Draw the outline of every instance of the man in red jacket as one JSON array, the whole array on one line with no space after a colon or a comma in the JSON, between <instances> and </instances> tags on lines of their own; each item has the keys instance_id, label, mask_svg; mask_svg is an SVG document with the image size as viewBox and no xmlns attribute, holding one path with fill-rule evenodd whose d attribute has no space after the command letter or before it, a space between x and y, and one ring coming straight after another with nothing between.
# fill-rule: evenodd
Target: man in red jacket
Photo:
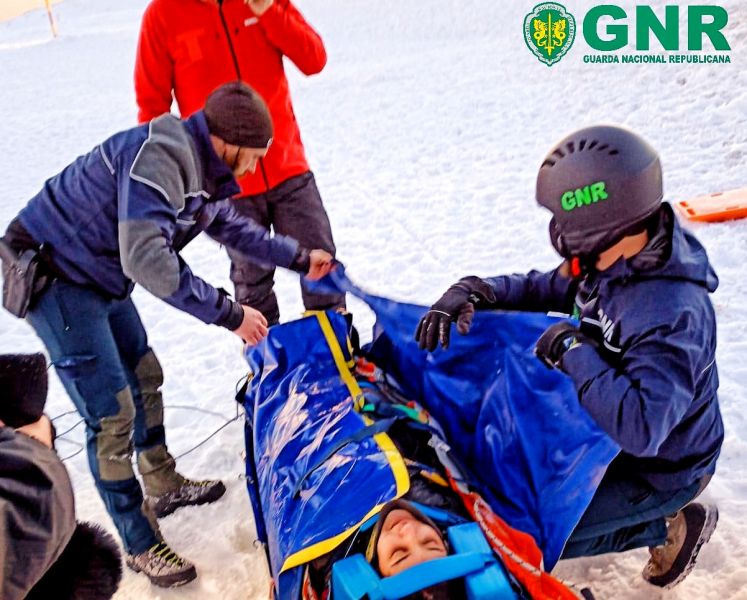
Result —
<instances>
[{"instance_id":1,"label":"man in red jacket","mask_svg":"<svg viewBox=\"0 0 747 600\"><path fill-rule=\"evenodd\" d=\"M285 55L307 76L320 72L326 64L326 54L322 40L289 0L152 0L143 17L135 69L135 86L140 122L145 122L170 110L173 94L182 117L187 117L202 107L208 95L221 84L238 79L247 83L262 96L270 110L274 127L274 140L256 172L240 179L241 195L235 203L239 211L267 228L273 227L277 233L293 237L306 247L323 249L334 255L335 249L330 224L305 154L293 109L283 63ZM273 289L274 268L249 262L229 249L236 301L261 311L271 326L279 321L279 309ZM344 295L311 294L302 284L302 296L306 309L344 308Z\"/></svg>"}]
</instances>

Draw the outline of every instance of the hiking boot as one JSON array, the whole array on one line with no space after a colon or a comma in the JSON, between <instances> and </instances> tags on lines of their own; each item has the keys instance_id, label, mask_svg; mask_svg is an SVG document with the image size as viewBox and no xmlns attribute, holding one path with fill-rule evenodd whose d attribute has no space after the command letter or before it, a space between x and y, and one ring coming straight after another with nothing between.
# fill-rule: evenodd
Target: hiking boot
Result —
<instances>
[{"instance_id":1,"label":"hiking boot","mask_svg":"<svg viewBox=\"0 0 747 600\"><path fill-rule=\"evenodd\" d=\"M716 526L718 518L718 511L715 505L707 505L693 502L687 505L672 516L667 518L667 536L663 545L649 548L651 557L641 573L644 579L653 585L667 589L672 588L683 580L693 568L700 549L710 538Z\"/></svg>"},{"instance_id":2,"label":"hiking boot","mask_svg":"<svg viewBox=\"0 0 747 600\"><path fill-rule=\"evenodd\" d=\"M157 496L146 496L146 501L154 512L157 518L162 518L169 515L179 508L185 506L206 504L218 500L226 491L225 485L219 480L196 481L185 479L182 485L173 491Z\"/></svg>"},{"instance_id":3,"label":"hiking boot","mask_svg":"<svg viewBox=\"0 0 747 600\"><path fill-rule=\"evenodd\" d=\"M143 572L154 585L166 588L177 587L188 583L197 577L197 573L193 564L177 555L165 542L158 542L146 551L136 555L127 555L125 561L128 567L138 573Z\"/></svg>"}]
</instances>

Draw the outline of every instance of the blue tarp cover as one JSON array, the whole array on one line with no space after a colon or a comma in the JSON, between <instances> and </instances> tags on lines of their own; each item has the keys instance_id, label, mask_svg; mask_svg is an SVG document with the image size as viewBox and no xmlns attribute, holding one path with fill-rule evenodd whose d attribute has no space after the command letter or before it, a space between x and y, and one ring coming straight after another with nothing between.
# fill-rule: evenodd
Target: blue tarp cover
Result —
<instances>
[{"instance_id":1,"label":"blue tarp cover","mask_svg":"<svg viewBox=\"0 0 747 600\"><path fill-rule=\"evenodd\" d=\"M450 349L426 354L412 338L418 321L427 309L370 295L353 285L340 266L320 284L354 294L366 301L377 315L373 341L368 350L374 362L392 376L408 396L421 403L441 425L456 456L471 476L473 486L510 525L532 535L541 548L548 571L556 564L566 540L584 512L607 466L619 449L580 406L571 380L558 371L548 370L531 352L544 329L558 319L535 313L478 312L469 336L453 334ZM319 466L317 460L370 424L354 410L355 397L361 393L347 371L349 358L345 321L339 314L321 314L271 328L268 339L246 353L253 373L245 399L247 414L247 474L260 539L266 542L280 598L297 598L299 575L295 566L327 551L352 535L361 521L378 511L383 503L407 492L407 472L385 433L345 445Z\"/></svg>"}]
</instances>

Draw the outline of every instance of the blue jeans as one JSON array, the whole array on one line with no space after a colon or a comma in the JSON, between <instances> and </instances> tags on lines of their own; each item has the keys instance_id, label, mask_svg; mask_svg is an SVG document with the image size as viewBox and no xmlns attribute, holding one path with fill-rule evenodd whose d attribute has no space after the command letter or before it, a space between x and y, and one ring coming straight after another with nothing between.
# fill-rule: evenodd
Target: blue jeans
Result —
<instances>
[{"instance_id":1,"label":"blue jeans","mask_svg":"<svg viewBox=\"0 0 747 600\"><path fill-rule=\"evenodd\" d=\"M123 300L109 299L90 289L56 280L42 294L28 314L27 319L44 343L59 376L75 406L85 421L89 465L100 495L119 532L128 553L135 554L145 551L159 540L158 527L154 518L144 512L142 491L132 466L133 443L138 453L138 466L148 492L162 493L179 484L173 459L166 450L163 423L163 406L159 389L163 381L158 361L147 343L147 337L136 308L129 297Z\"/></svg>"},{"instance_id":2,"label":"blue jeans","mask_svg":"<svg viewBox=\"0 0 747 600\"><path fill-rule=\"evenodd\" d=\"M567 542L562 555L562 559L596 555L611 552L620 552L641 547L656 546L663 543L667 533L665 517L673 514L697 496L701 488L701 482L696 482L685 488L667 491L656 490L641 478L620 468L613 462L601 482L590 504Z\"/></svg>"}]
</instances>

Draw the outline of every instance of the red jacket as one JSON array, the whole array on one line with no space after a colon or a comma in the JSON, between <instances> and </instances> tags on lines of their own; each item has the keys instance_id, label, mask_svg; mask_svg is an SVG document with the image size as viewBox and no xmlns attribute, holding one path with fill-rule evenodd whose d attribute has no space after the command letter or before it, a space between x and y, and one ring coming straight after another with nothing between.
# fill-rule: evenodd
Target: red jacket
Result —
<instances>
[{"instance_id":1,"label":"red jacket","mask_svg":"<svg viewBox=\"0 0 747 600\"><path fill-rule=\"evenodd\" d=\"M173 93L183 118L202 108L209 93L221 84L237 79L237 63L241 78L258 92L266 102L272 115L274 130L273 143L257 171L241 180L242 195L258 194L276 186L286 180L309 170L291 101L289 89L283 66L283 56L287 56L306 76L320 72L326 64L326 53L321 39L289 0L278 0L258 19L243 0L223 0L222 11L231 36L229 41L216 2L200 0L152 0L144 15L139 40L135 70L135 88L140 122L146 122L170 110Z\"/></svg>"}]
</instances>

